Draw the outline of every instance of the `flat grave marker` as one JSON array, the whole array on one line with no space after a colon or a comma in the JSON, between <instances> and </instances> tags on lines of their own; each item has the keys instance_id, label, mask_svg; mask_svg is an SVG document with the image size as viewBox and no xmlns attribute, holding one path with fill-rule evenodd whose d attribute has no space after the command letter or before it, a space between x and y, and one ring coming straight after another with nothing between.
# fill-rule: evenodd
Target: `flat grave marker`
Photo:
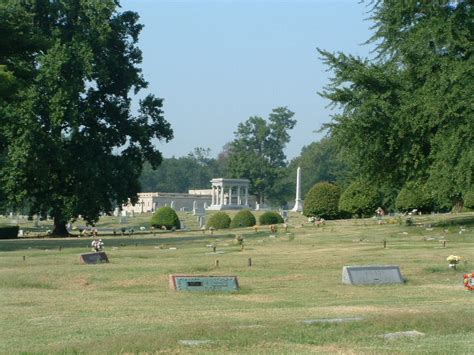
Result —
<instances>
[{"instance_id":1,"label":"flat grave marker","mask_svg":"<svg viewBox=\"0 0 474 355\"><path fill-rule=\"evenodd\" d=\"M216 292L216 291L231 292L238 291L239 288L237 276L214 276L192 275L170 275L169 278L170 287L177 291L185 291Z\"/></svg>"},{"instance_id":2,"label":"flat grave marker","mask_svg":"<svg viewBox=\"0 0 474 355\"><path fill-rule=\"evenodd\" d=\"M106 253L102 251L103 252L97 252L82 254L80 255L80 259L81 263L86 264L88 264L109 263L108 257L107 257Z\"/></svg>"},{"instance_id":3,"label":"flat grave marker","mask_svg":"<svg viewBox=\"0 0 474 355\"><path fill-rule=\"evenodd\" d=\"M402 284L404 281L400 271L399 266L393 265L369 265L365 266L344 266L342 273L342 281L344 284L357 285L392 284Z\"/></svg>"}]
</instances>

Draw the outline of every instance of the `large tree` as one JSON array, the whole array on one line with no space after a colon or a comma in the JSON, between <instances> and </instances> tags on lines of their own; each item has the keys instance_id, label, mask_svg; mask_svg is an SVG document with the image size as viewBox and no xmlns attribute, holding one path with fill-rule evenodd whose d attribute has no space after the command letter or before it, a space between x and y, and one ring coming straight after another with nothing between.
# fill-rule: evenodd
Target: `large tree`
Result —
<instances>
[{"instance_id":1,"label":"large tree","mask_svg":"<svg viewBox=\"0 0 474 355\"><path fill-rule=\"evenodd\" d=\"M277 179L283 172L283 168L287 165L286 158L283 150L290 139L288 131L294 128L296 121L292 119L294 113L289 110L285 107L279 107L272 110L267 120L261 117L255 116L250 117L247 121L239 124L235 135L235 139L231 143L229 155L229 169L232 177L239 178L246 178L250 180L250 193L256 196L258 203L264 203L266 194L271 196L274 188L277 188Z\"/></svg>"},{"instance_id":2,"label":"large tree","mask_svg":"<svg viewBox=\"0 0 474 355\"><path fill-rule=\"evenodd\" d=\"M162 100L150 95L140 101L138 114L134 115L131 110L131 92L136 93L147 86L139 68L142 58L137 42L142 26L138 22L138 14L128 11L118 12L119 3L115 0L35 0L27 1L3 0L2 5L12 16L21 15L25 33L34 35L37 49L26 48L4 55L1 59L7 70L26 82L15 92L15 100L6 103L1 119L1 135L7 143L1 168L1 182L11 206L30 205L30 214L50 214L54 220L54 235L66 235L65 222L81 215L89 223L96 222L100 213L110 211L114 203L121 204L131 198L133 202L139 189L138 180L145 160L155 167L161 163L162 156L153 144L153 139L172 139L172 129L163 117ZM6 50L11 48L9 44L2 43Z\"/></svg>"},{"instance_id":3,"label":"large tree","mask_svg":"<svg viewBox=\"0 0 474 355\"><path fill-rule=\"evenodd\" d=\"M202 148L195 148L193 152L183 157L175 158L175 157L164 159L161 165L154 171L149 164L146 164L140 178L142 191L147 192L157 191L162 192L188 192L189 189L208 189L212 178L223 176L223 172L217 159L210 158L210 150Z\"/></svg>"},{"instance_id":4,"label":"large tree","mask_svg":"<svg viewBox=\"0 0 474 355\"><path fill-rule=\"evenodd\" d=\"M406 184L418 182L429 185L431 194L435 195L439 206L462 202L462 197L474 180L474 114L473 110L474 74L473 42L474 36L474 8L469 0L413 1L381 0L371 3L375 31L371 41L376 44L376 58L371 60L340 53L332 53L320 50L324 61L334 73L334 78L321 94L341 110L327 127L345 152L356 173L389 191L397 191Z\"/></svg>"}]
</instances>

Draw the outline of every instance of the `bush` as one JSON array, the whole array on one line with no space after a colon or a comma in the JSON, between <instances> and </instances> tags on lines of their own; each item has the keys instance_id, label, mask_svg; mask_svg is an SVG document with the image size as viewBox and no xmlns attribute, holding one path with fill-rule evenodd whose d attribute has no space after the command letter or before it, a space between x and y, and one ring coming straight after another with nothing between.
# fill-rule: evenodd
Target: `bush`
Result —
<instances>
[{"instance_id":1,"label":"bush","mask_svg":"<svg viewBox=\"0 0 474 355\"><path fill-rule=\"evenodd\" d=\"M14 239L18 237L19 227L20 226L0 226L0 239Z\"/></svg>"},{"instance_id":2,"label":"bush","mask_svg":"<svg viewBox=\"0 0 474 355\"><path fill-rule=\"evenodd\" d=\"M216 212L210 216L208 221L206 225L207 228L221 229L225 229L230 227L231 220L227 213L223 212Z\"/></svg>"},{"instance_id":3,"label":"bush","mask_svg":"<svg viewBox=\"0 0 474 355\"><path fill-rule=\"evenodd\" d=\"M272 211L268 211L259 216L259 224L262 225L269 225L283 223L284 221L280 214L276 212Z\"/></svg>"},{"instance_id":4,"label":"bush","mask_svg":"<svg viewBox=\"0 0 474 355\"><path fill-rule=\"evenodd\" d=\"M162 228L163 226L170 230L174 228L179 229L180 227L180 222L179 218L176 213L172 208L164 206L158 209L153 215L150 221L150 225L156 228Z\"/></svg>"},{"instance_id":5,"label":"bush","mask_svg":"<svg viewBox=\"0 0 474 355\"><path fill-rule=\"evenodd\" d=\"M246 227L254 226L256 223L256 219L255 217L250 210L246 209L239 211L234 217L231 222L230 226L231 228Z\"/></svg>"},{"instance_id":6,"label":"bush","mask_svg":"<svg viewBox=\"0 0 474 355\"><path fill-rule=\"evenodd\" d=\"M404 212L408 212L416 209L421 212L430 212L433 210L434 206L433 200L426 188L423 184L415 182L408 182L400 191L397 197L395 205L398 210Z\"/></svg>"},{"instance_id":7,"label":"bush","mask_svg":"<svg viewBox=\"0 0 474 355\"><path fill-rule=\"evenodd\" d=\"M340 212L349 214L353 216L355 215L359 217L369 217L374 215L375 211L381 204L381 196L377 189L367 182L361 181L355 181L343 192L340 198L339 207Z\"/></svg>"},{"instance_id":8,"label":"bush","mask_svg":"<svg viewBox=\"0 0 474 355\"><path fill-rule=\"evenodd\" d=\"M471 188L471 190L467 192L464 196L464 207L468 208L469 209L474 209L474 188Z\"/></svg>"},{"instance_id":9,"label":"bush","mask_svg":"<svg viewBox=\"0 0 474 355\"><path fill-rule=\"evenodd\" d=\"M312 216L327 219L335 219L339 217L339 213L338 206L341 192L339 187L333 184L326 182L322 182L314 185L307 194L304 201L303 214L308 217Z\"/></svg>"}]
</instances>

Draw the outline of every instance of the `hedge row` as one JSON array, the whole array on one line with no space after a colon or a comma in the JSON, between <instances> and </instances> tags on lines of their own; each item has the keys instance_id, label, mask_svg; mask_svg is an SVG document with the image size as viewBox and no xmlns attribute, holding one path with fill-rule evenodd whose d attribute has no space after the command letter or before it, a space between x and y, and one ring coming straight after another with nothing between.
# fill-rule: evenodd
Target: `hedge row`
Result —
<instances>
[{"instance_id":1,"label":"hedge row","mask_svg":"<svg viewBox=\"0 0 474 355\"><path fill-rule=\"evenodd\" d=\"M19 227L20 226L0 226L0 239L13 239L18 237Z\"/></svg>"}]
</instances>

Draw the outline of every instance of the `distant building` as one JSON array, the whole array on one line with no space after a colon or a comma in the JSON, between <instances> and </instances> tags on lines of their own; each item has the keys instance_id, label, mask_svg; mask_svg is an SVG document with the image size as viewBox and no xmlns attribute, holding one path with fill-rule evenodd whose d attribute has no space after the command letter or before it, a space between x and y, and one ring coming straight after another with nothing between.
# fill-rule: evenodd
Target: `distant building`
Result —
<instances>
[{"instance_id":1,"label":"distant building","mask_svg":"<svg viewBox=\"0 0 474 355\"><path fill-rule=\"evenodd\" d=\"M195 201L198 208L203 209L205 204L210 206L211 202L211 190L190 190L189 193L170 193L154 192L138 193L138 201L134 206L130 203L122 205L122 210L128 213L142 213L153 212L160 207L167 206L171 207L177 211L183 210L188 211L192 211L194 202Z\"/></svg>"}]
</instances>

